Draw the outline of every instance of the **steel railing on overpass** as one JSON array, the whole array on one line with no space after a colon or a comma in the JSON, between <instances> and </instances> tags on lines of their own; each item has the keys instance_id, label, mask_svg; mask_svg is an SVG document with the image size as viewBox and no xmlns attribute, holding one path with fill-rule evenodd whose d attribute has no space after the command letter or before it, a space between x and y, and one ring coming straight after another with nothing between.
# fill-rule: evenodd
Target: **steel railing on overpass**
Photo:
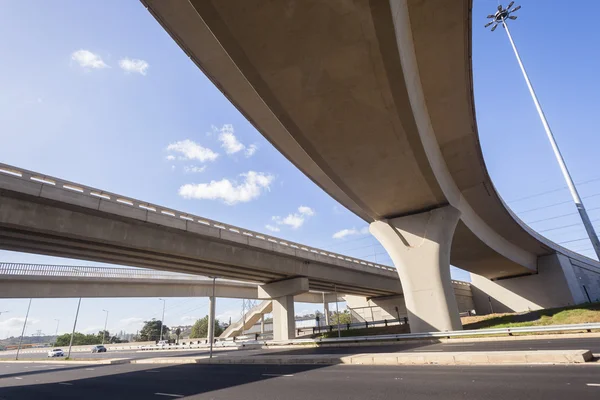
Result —
<instances>
[{"instance_id":1,"label":"steel railing on overpass","mask_svg":"<svg viewBox=\"0 0 600 400\"><path fill-rule=\"evenodd\" d=\"M396 271L393 267L359 259L294 242L258 232L212 220L192 214L179 211L136 199L54 177L0 163L0 174L8 175L26 182L34 182L51 188L60 189L68 192L70 196L78 196L92 198L96 200L115 203L150 213L155 213L162 216L215 228L227 234L220 235L225 239L233 241L242 241L249 237L284 246L292 249L301 250L318 255L329 257L336 260L341 260L356 265L359 269L370 268L375 270ZM35 194L40 194L39 189Z\"/></svg>"},{"instance_id":2,"label":"steel railing on overpass","mask_svg":"<svg viewBox=\"0 0 600 400\"><path fill-rule=\"evenodd\" d=\"M67 277L106 278L142 279L173 280L210 281L210 279L205 277L172 272L150 270L146 269L103 267L81 266L51 265L39 264L8 263L0 262L0 276L5 275Z\"/></svg>"}]
</instances>

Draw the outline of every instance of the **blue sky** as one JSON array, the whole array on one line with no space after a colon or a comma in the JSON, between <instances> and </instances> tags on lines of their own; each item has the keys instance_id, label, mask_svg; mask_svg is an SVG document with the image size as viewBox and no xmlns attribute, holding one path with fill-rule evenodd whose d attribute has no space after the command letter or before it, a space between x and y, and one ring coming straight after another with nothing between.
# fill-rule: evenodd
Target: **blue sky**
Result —
<instances>
[{"instance_id":1,"label":"blue sky","mask_svg":"<svg viewBox=\"0 0 600 400\"><path fill-rule=\"evenodd\" d=\"M0 161L258 231L268 232L267 224L281 237L382 263L392 263L380 245L364 231L366 224L334 201L297 170L254 129L192 63L138 1L108 0L100 3L63 0L57 5L49 2L5 0L0 18L0 55ZM524 220L557 242L578 240L564 245L592 257L593 253L583 230L570 199L503 29L491 33L483 27L486 15L496 9L496 0L474 0L473 51L476 104L479 132L487 166L499 193ZM600 4L586 1L585 8L566 7L556 1L538 2L532 0L520 2L524 6L511 29L557 139L579 188L593 220L600 217L600 177L595 156L599 144L597 107L600 85L595 72L600 70L600 59L596 54L600 39L593 25L580 22L600 12ZM109 330L137 330L140 320L160 316L162 303L156 299L83 299L78 331L94 331L103 327L103 309L110 309ZM53 333L60 318L59 333L71 330L77 299L33 300L27 332ZM207 299L168 299L165 324L185 324L207 313ZM0 300L0 311L11 311L0 316L0 337L19 334L28 300ZM94 265L88 262L0 251L0 261L82 265ZM224 319L240 317L239 300L219 300L216 312ZM561 7L561 23L551 25L555 7ZM318 306L299 304L296 312L313 311ZM466 273L453 269L454 278L469 279ZM345 229L347 235L341 238L332 237Z\"/></svg>"}]
</instances>

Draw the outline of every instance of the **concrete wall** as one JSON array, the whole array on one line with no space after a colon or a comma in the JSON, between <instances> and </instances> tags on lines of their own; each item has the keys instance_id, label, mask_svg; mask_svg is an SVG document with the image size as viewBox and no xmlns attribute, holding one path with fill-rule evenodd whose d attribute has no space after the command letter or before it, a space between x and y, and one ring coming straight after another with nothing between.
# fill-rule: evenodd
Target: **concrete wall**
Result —
<instances>
[{"instance_id":1,"label":"concrete wall","mask_svg":"<svg viewBox=\"0 0 600 400\"><path fill-rule=\"evenodd\" d=\"M522 312L541 309L568 306L588 302L587 290L591 302L600 299L600 269L589 263L579 260L574 260L562 254L554 254L538 258L538 274L492 281L477 275L471 274L472 279L471 286L477 314L487 314L492 312Z\"/></svg>"},{"instance_id":2,"label":"concrete wall","mask_svg":"<svg viewBox=\"0 0 600 400\"><path fill-rule=\"evenodd\" d=\"M588 301L588 294L590 301L595 302L600 301L600 268L588 263L578 260L570 259L574 272L575 276L585 295L585 301ZM587 295L585 294L587 290Z\"/></svg>"},{"instance_id":3,"label":"concrete wall","mask_svg":"<svg viewBox=\"0 0 600 400\"><path fill-rule=\"evenodd\" d=\"M407 310L405 305L403 296L391 296L376 298L368 300L365 297L359 296L346 295L345 299L349 309L351 310L353 322L378 321L388 319L394 319L407 317ZM466 312L475 309L475 307L471 291L471 285L466 282L453 281L452 283L458 306L460 312ZM398 306L398 311L395 310Z\"/></svg>"}]
</instances>

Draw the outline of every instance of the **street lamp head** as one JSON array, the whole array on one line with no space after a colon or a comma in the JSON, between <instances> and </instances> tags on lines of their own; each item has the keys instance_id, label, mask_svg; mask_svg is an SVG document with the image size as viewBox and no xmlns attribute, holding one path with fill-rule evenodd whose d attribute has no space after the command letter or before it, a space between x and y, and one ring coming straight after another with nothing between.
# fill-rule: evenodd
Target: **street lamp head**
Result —
<instances>
[{"instance_id":1,"label":"street lamp head","mask_svg":"<svg viewBox=\"0 0 600 400\"><path fill-rule=\"evenodd\" d=\"M493 14L488 15L487 18L492 20L485 25L485 29L491 25L493 25L491 29L492 33L496 29L498 25L504 25L507 19L516 20L517 16L510 15L521 8L521 6L514 7L513 9L514 1L511 1L505 9L502 5L498 5L498 10Z\"/></svg>"}]
</instances>

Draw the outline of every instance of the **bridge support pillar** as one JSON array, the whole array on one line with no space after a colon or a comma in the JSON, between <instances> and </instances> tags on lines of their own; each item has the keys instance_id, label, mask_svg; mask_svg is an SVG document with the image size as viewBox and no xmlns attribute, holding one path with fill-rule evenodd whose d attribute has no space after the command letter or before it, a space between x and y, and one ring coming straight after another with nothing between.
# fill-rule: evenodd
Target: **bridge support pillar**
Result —
<instances>
[{"instance_id":1,"label":"bridge support pillar","mask_svg":"<svg viewBox=\"0 0 600 400\"><path fill-rule=\"evenodd\" d=\"M450 252L453 235L461 213L452 206L445 206L428 212L387 220L374 221L370 226L370 231L386 249L398 271L403 290L411 332L445 331L462 329L459 313L450 277Z\"/></svg>"},{"instance_id":2,"label":"bridge support pillar","mask_svg":"<svg viewBox=\"0 0 600 400\"><path fill-rule=\"evenodd\" d=\"M326 327L330 325L329 306L329 302L325 300L324 305L325 323Z\"/></svg>"},{"instance_id":3,"label":"bridge support pillar","mask_svg":"<svg viewBox=\"0 0 600 400\"><path fill-rule=\"evenodd\" d=\"M209 305L208 326L208 335L207 333L209 343L213 343L214 341L214 333L215 317L216 301L215 297L210 296L212 297L209 297Z\"/></svg>"},{"instance_id":4,"label":"bridge support pillar","mask_svg":"<svg viewBox=\"0 0 600 400\"><path fill-rule=\"evenodd\" d=\"M264 314L261 314L260 331L261 334L264 334L265 330L265 321Z\"/></svg>"},{"instance_id":5,"label":"bridge support pillar","mask_svg":"<svg viewBox=\"0 0 600 400\"><path fill-rule=\"evenodd\" d=\"M273 299L273 335L275 341L282 340L287 340L295 338L295 325L294 302L294 295L288 295Z\"/></svg>"}]
</instances>

